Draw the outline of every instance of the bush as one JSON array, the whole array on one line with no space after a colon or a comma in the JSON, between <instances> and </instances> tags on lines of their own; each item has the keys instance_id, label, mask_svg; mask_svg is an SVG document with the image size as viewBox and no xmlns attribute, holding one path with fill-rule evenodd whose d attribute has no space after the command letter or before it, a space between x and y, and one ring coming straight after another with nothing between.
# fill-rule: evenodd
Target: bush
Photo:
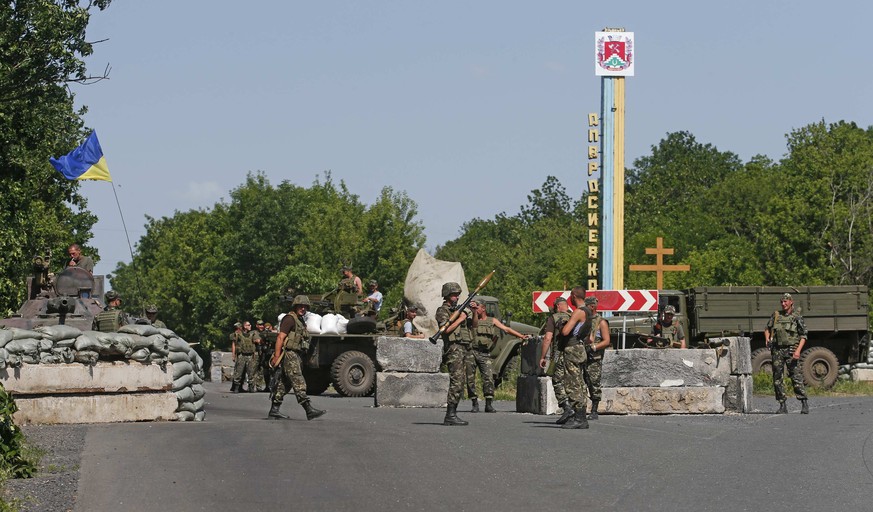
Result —
<instances>
[{"instance_id":1,"label":"bush","mask_svg":"<svg viewBox=\"0 0 873 512\"><path fill-rule=\"evenodd\" d=\"M36 463L27 456L25 439L23 434L13 421L13 414L17 411L17 407L11 395L0 384L0 456L0 471L5 477L20 478L31 478L36 470Z\"/></svg>"}]
</instances>

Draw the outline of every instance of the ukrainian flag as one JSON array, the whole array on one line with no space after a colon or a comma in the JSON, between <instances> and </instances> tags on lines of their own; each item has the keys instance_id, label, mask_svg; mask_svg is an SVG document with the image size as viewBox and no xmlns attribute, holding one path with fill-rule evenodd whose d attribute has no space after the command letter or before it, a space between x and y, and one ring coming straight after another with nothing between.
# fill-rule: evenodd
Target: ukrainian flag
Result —
<instances>
[{"instance_id":1,"label":"ukrainian flag","mask_svg":"<svg viewBox=\"0 0 873 512\"><path fill-rule=\"evenodd\" d=\"M66 178L70 180L95 180L112 181L104 155L96 135L96 131L92 131L84 143L68 154L57 159L50 158L51 164Z\"/></svg>"}]
</instances>

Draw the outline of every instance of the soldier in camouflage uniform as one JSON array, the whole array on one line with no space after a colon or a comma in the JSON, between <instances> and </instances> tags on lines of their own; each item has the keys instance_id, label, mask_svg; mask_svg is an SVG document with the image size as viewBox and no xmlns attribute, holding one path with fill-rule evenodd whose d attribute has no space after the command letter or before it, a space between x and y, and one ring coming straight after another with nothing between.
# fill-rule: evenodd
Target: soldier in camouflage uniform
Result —
<instances>
[{"instance_id":1,"label":"soldier in camouflage uniform","mask_svg":"<svg viewBox=\"0 0 873 512\"><path fill-rule=\"evenodd\" d=\"M683 349L687 348L684 330L678 319L673 319L676 312L675 306L667 305L664 309L662 318L652 326L652 334L658 338L649 339L649 343L653 343L656 348L679 348Z\"/></svg>"},{"instance_id":2,"label":"soldier in camouflage uniform","mask_svg":"<svg viewBox=\"0 0 873 512\"><path fill-rule=\"evenodd\" d=\"M463 311L453 323L447 324L458 301L461 291L460 285L455 282L446 282L442 287L442 295L445 302L436 310L435 317L438 326L445 326L442 336L444 347L444 362L448 369L450 380L447 398L447 410L443 425L460 427L469 423L457 417L457 407L463 392L465 373L464 359L469 349L472 337L468 326L468 317L473 316L469 310Z\"/></svg>"},{"instance_id":3,"label":"soldier in camouflage uniform","mask_svg":"<svg viewBox=\"0 0 873 512\"><path fill-rule=\"evenodd\" d=\"M145 310L146 316L149 321L154 327L166 329L167 327L165 323L157 319L157 314L159 310L156 305L152 304L147 306Z\"/></svg>"},{"instance_id":4,"label":"soldier in camouflage uniform","mask_svg":"<svg viewBox=\"0 0 873 512\"><path fill-rule=\"evenodd\" d=\"M783 376L786 365L792 382L796 398L801 401L801 414L809 414L808 402L799 360L807 338L807 331L803 317L795 310L792 296L788 293L784 293L781 298L781 310L775 311L768 322L764 332L767 347L771 350L772 362L772 371L775 396L780 405L777 412L781 414L787 413L786 396L784 389Z\"/></svg>"},{"instance_id":5,"label":"soldier in camouflage uniform","mask_svg":"<svg viewBox=\"0 0 873 512\"><path fill-rule=\"evenodd\" d=\"M245 321L241 327L237 327L240 323L235 324L236 330L230 337L232 344L232 355L235 362L231 392L236 393L243 391L243 382L247 382L247 392L255 392L253 383L257 362L255 355L256 348L255 339L259 340L259 336L257 332L251 330L251 322Z\"/></svg>"},{"instance_id":6,"label":"soldier in camouflage uniform","mask_svg":"<svg viewBox=\"0 0 873 512\"><path fill-rule=\"evenodd\" d=\"M105 293L104 297L106 305L103 311L96 315L93 322L92 329L101 332L116 332L121 327L131 323L130 317L121 309L122 300L118 292L113 289Z\"/></svg>"},{"instance_id":7,"label":"soldier in camouflage uniform","mask_svg":"<svg viewBox=\"0 0 873 512\"><path fill-rule=\"evenodd\" d=\"M338 289L342 291L360 296L363 292L361 279L353 273L352 268L348 266L344 266L341 270L343 276L338 285Z\"/></svg>"},{"instance_id":8,"label":"soldier in camouflage uniform","mask_svg":"<svg viewBox=\"0 0 873 512\"><path fill-rule=\"evenodd\" d=\"M269 348L266 337L266 327L263 320L257 320L255 328L259 335L259 340L256 341L256 366L254 379L255 389L259 391L266 390L266 377L269 367L269 359L272 353L267 349Z\"/></svg>"},{"instance_id":9,"label":"soldier in camouflage uniform","mask_svg":"<svg viewBox=\"0 0 873 512\"><path fill-rule=\"evenodd\" d=\"M551 354L554 364L554 369L552 377L553 385L558 402L563 411L562 415L555 423L563 425L575 413L570 403L564 385L564 379L566 374L563 356L563 352L557 349L557 341L560 337L560 330L570 317L568 301L563 296L554 300L553 313L549 316L543 329L544 334L540 364L541 368L548 369L548 355Z\"/></svg>"},{"instance_id":10,"label":"soldier in camouflage uniform","mask_svg":"<svg viewBox=\"0 0 873 512\"><path fill-rule=\"evenodd\" d=\"M570 295L576 308L561 330L561 337L558 341L558 349L563 351L566 374L564 383L570 404L574 411L574 416L560 427L567 429L582 429L589 428L586 414L587 400L583 375L583 370L587 357L584 342L590 334L591 326L591 313L584 305L585 291L583 287L575 287Z\"/></svg>"},{"instance_id":11,"label":"soldier in camouflage uniform","mask_svg":"<svg viewBox=\"0 0 873 512\"><path fill-rule=\"evenodd\" d=\"M598 409L602 396L601 380L602 376L602 363L605 351L611 344L609 324L597 311L598 300L595 296L585 297L585 304L592 313L592 326L590 334L586 341L586 345L588 360L584 368L583 376L586 383L591 401L591 411L587 419L598 420Z\"/></svg>"},{"instance_id":12,"label":"soldier in camouflage uniform","mask_svg":"<svg viewBox=\"0 0 873 512\"><path fill-rule=\"evenodd\" d=\"M293 300L290 312L282 318L274 349L274 354L270 363L271 368L277 368L280 373L278 382L275 389L271 390L271 408L267 417L278 419L289 419L287 415L281 413L280 408L289 387L294 390L298 403L304 408L308 421L324 415L327 411L315 409L311 404L306 392L306 383L302 373L302 358L309 348L309 342L310 336L303 319L310 304L309 298L304 295L298 295Z\"/></svg>"}]
</instances>

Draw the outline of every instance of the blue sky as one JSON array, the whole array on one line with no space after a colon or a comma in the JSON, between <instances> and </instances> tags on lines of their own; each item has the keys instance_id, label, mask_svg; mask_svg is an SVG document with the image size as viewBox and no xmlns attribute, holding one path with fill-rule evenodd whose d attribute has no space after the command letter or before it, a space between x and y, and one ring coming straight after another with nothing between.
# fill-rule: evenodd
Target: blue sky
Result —
<instances>
[{"instance_id":1,"label":"blue sky","mask_svg":"<svg viewBox=\"0 0 873 512\"><path fill-rule=\"evenodd\" d=\"M79 105L87 105L86 124L98 131L133 243L144 233L145 215L156 217L213 205L242 183L248 171L263 171L274 184L287 180L305 187L326 170L369 204L386 185L405 192L417 203L429 250L458 236L463 221L516 213L531 190L541 187L547 175L556 175L572 195L580 195L585 183L587 113L599 111L600 83L593 70L594 32L610 26L635 32L636 76L627 79L626 161L629 166L671 131L688 130L700 141L748 159L759 153L777 160L785 154L785 133L813 122L846 120L867 127L873 118L869 20L873 18L873 3L840 1L629 2L409 1L255 1L246 3L202 0L136 2L116 0L107 11L93 13L87 38L100 41L88 63L93 74L111 65L110 80L74 89ZM82 182L90 207L99 217L93 242L103 258L94 271L107 274L130 257L112 191L106 182Z\"/></svg>"}]
</instances>

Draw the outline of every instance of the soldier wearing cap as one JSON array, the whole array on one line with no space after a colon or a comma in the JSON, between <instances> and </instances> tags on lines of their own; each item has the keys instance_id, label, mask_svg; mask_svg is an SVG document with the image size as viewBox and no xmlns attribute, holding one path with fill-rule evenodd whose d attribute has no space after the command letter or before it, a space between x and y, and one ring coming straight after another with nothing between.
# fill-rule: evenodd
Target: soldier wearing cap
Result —
<instances>
[{"instance_id":1,"label":"soldier wearing cap","mask_svg":"<svg viewBox=\"0 0 873 512\"><path fill-rule=\"evenodd\" d=\"M419 332L413 321L417 317L418 310L416 306L409 306L406 310L406 318L402 328L403 336L407 338L424 339L425 335L423 333Z\"/></svg>"},{"instance_id":2,"label":"soldier wearing cap","mask_svg":"<svg viewBox=\"0 0 873 512\"><path fill-rule=\"evenodd\" d=\"M378 313L382 307L383 301L383 294L378 289L378 284L376 280L370 280L367 285L368 287L368 295L363 302L369 304L371 311Z\"/></svg>"},{"instance_id":3,"label":"soldier wearing cap","mask_svg":"<svg viewBox=\"0 0 873 512\"><path fill-rule=\"evenodd\" d=\"M765 340L768 347L771 351L772 361L772 371L775 396L779 404L778 413L783 414L788 412L786 404L787 398L784 389L783 377L785 368L787 367L793 386L796 398L801 401L801 414L809 414L808 401L799 360L807 339L807 331L804 320L799 311L795 310L793 298L790 293L784 293L781 298L781 309L773 312L764 331Z\"/></svg>"},{"instance_id":4,"label":"soldier wearing cap","mask_svg":"<svg viewBox=\"0 0 873 512\"><path fill-rule=\"evenodd\" d=\"M587 419L598 420L598 409L602 396L601 380L602 376L602 363L605 351L611 344L608 321L601 316L597 310L598 300L596 296L587 296L584 301L586 306L592 313L592 328L586 342L588 360L584 368L583 375L591 401L591 411Z\"/></svg>"},{"instance_id":5,"label":"soldier wearing cap","mask_svg":"<svg viewBox=\"0 0 873 512\"><path fill-rule=\"evenodd\" d=\"M230 337L232 344L232 355L235 362L231 392L237 393L242 391L243 386L243 382L247 382L247 392L255 392L254 381L254 377L256 366L255 352L256 350L255 339L259 339L257 332L252 332L250 321L245 321L242 325L238 321L235 325L236 330Z\"/></svg>"},{"instance_id":6,"label":"soldier wearing cap","mask_svg":"<svg viewBox=\"0 0 873 512\"><path fill-rule=\"evenodd\" d=\"M157 314L159 310L157 306L153 304L149 304L145 310L146 316L149 321L154 327L159 328L167 328L165 323L157 319Z\"/></svg>"},{"instance_id":7,"label":"soldier wearing cap","mask_svg":"<svg viewBox=\"0 0 873 512\"><path fill-rule=\"evenodd\" d=\"M569 306L566 297L557 297L554 302L552 314L548 317L542 332L544 336L540 361L540 368L547 369L549 364L547 356L551 355L554 366L552 377L553 385L558 402L563 411L562 415L555 423L563 425L575 413L570 405L568 397L563 383L565 375L565 368L563 356L563 352L557 349L557 341L561 337L560 330L570 317Z\"/></svg>"},{"instance_id":8,"label":"soldier wearing cap","mask_svg":"<svg viewBox=\"0 0 873 512\"><path fill-rule=\"evenodd\" d=\"M268 418L281 419L290 419L287 415L280 413L280 407L289 388L295 393L298 403L305 409L307 420L311 420L323 415L327 411L315 409L311 404L306 392L306 383L302 373L302 357L308 351L310 337L303 319L310 305L309 298L305 295L297 295L293 300L289 313L282 317L270 367L279 372L275 388L271 390L271 408L268 414Z\"/></svg>"},{"instance_id":9,"label":"soldier wearing cap","mask_svg":"<svg viewBox=\"0 0 873 512\"><path fill-rule=\"evenodd\" d=\"M443 352L443 360L447 367L450 379L447 397L447 409L443 424L449 426L463 426L469 423L457 417L457 408L463 392L465 377L465 367L464 360L472 339L468 324L472 323L472 313L469 309L462 311L454 321L449 323L450 319L457 304L461 291L460 285L456 282L445 282L441 291L444 302L435 312L435 320L439 326L444 326L442 337L444 345Z\"/></svg>"},{"instance_id":10,"label":"soldier wearing cap","mask_svg":"<svg viewBox=\"0 0 873 512\"><path fill-rule=\"evenodd\" d=\"M650 342L661 348L687 348L684 330L678 319L673 318L676 312L675 306L668 305L664 308L662 318L652 326L652 335L659 338L650 338Z\"/></svg>"}]
</instances>

